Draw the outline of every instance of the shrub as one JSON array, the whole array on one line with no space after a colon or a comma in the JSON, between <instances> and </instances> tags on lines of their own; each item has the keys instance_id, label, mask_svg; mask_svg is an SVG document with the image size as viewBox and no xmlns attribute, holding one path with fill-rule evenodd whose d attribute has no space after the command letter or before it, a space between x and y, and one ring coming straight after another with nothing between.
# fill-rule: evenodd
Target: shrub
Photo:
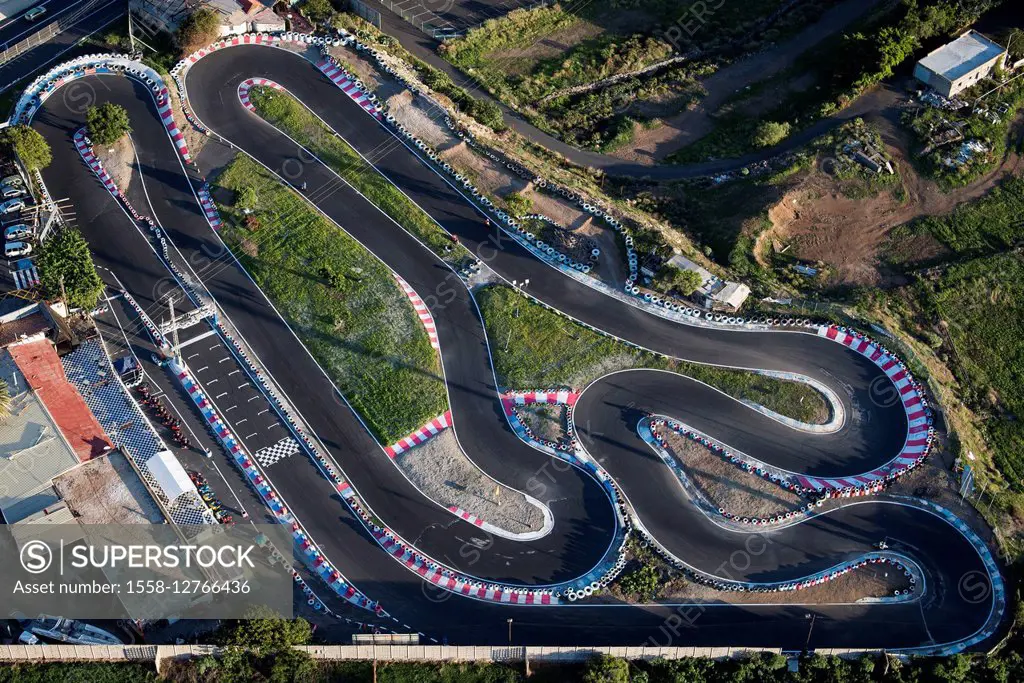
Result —
<instances>
[{"instance_id":1,"label":"shrub","mask_svg":"<svg viewBox=\"0 0 1024 683\"><path fill-rule=\"evenodd\" d=\"M790 134L791 126L788 122L763 121L757 126L752 139L754 146L760 148L770 147L778 144Z\"/></svg>"},{"instance_id":2,"label":"shrub","mask_svg":"<svg viewBox=\"0 0 1024 683\"><path fill-rule=\"evenodd\" d=\"M52 160L52 153L49 145L43 136L27 125L17 125L4 130L3 139L28 170L39 170L48 166Z\"/></svg>"},{"instance_id":3,"label":"shrub","mask_svg":"<svg viewBox=\"0 0 1024 683\"><path fill-rule=\"evenodd\" d=\"M110 145L116 142L125 135L131 132L131 128L127 111L123 106L108 102L98 106L91 106L86 113L87 126L90 137L95 144Z\"/></svg>"},{"instance_id":4,"label":"shrub","mask_svg":"<svg viewBox=\"0 0 1024 683\"><path fill-rule=\"evenodd\" d=\"M520 217L526 215L532 212L533 208L533 203L531 199L517 192L512 192L505 196L504 200L509 211L513 216Z\"/></svg>"},{"instance_id":5,"label":"shrub","mask_svg":"<svg viewBox=\"0 0 1024 683\"><path fill-rule=\"evenodd\" d=\"M220 15L215 11L204 7L198 9L185 18L179 27L177 33L177 38L183 54L189 54L211 43L219 36L221 24Z\"/></svg>"}]
</instances>

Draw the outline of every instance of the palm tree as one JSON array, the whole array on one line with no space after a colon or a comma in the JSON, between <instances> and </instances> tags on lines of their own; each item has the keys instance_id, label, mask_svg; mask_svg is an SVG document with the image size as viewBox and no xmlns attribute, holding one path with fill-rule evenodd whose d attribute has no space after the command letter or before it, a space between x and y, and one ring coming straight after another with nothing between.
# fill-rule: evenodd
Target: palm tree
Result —
<instances>
[{"instance_id":1,"label":"palm tree","mask_svg":"<svg viewBox=\"0 0 1024 683\"><path fill-rule=\"evenodd\" d=\"M0 379L0 419L5 418L10 415L12 400L7 383Z\"/></svg>"}]
</instances>

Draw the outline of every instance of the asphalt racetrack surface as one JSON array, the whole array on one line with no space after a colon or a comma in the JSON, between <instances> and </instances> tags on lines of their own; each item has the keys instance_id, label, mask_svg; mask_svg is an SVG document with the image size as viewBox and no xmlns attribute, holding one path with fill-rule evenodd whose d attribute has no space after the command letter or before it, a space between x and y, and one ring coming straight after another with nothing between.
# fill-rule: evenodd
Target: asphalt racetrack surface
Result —
<instances>
[{"instance_id":1,"label":"asphalt racetrack surface","mask_svg":"<svg viewBox=\"0 0 1024 683\"><path fill-rule=\"evenodd\" d=\"M282 50L247 45L214 52L192 67L185 80L193 110L206 126L297 186L326 214L405 279L427 302L436 321L456 434L463 449L479 467L504 484L537 496L554 514L554 529L539 540L522 542L493 537L422 496L387 457L288 327L212 232L195 200L189 179L144 87L117 76L85 77L99 101L113 101L127 107L147 192L159 223L254 352L376 516L426 555L482 580L539 587L581 576L599 562L612 541L617 521L605 490L590 475L559 463L519 441L505 421L497 396L483 325L469 291L448 267L376 208L237 101L237 85L246 78L267 77L287 87L440 223L507 280L530 278L530 294L574 317L651 349L696 362L801 373L826 384L839 396L850 419L835 435L814 435L790 429L703 385L665 372L635 371L607 376L584 391L575 415L586 448L610 472L653 535L689 566L714 576L753 581L794 580L873 550L881 538L922 566L927 582L921 600L886 604L802 605L600 606L514 607L461 598L426 584L379 548L302 453L278 459L268 470L275 487L324 552L356 587L414 630L451 643L506 644L508 618L514 618L516 644L617 644L771 646L802 649L808 636L806 613L817 613L810 646L904 648L952 642L975 634L989 616L993 600L973 601L957 590L963 577L986 574L981 557L961 534L934 514L881 497L865 498L793 527L752 534L723 530L694 507L656 455L637 437L636 423L645 412L674 416L755 457L797 472L820 476L859 474L889 461L902 447L908 428L901 404L883 408L871 400L871 387L882 372L860 354L816 336L798 332L740 332L684 326L651 315L567 278L488 226L475 208L305 60ZM146 310L162 311L157 294L168 275L147 241L80 160L70 138L84 123L84 107L59 93L49 99L32 123L53 146L54 162L43 174L53 196L70 198L99 265L111 269ZM201 339L185 349L184 356L206 348L203 365L216 361L219 351ZM285 432L252 439L255 448L273 445ZM244 386L218 400L235 404L244 398Z\"/></svg>"}]
</instances>

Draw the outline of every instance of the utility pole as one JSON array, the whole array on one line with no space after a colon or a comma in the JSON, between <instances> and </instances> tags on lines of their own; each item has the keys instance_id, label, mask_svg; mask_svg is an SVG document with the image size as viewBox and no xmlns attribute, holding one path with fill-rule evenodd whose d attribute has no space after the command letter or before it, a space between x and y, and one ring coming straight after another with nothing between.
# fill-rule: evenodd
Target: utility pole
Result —
<instances>
[{"instance_id":1,"label":"utility pole","mask_svg":"<svg viewBox=\"0 0 1024 683\"><path fill-rule=\"evenodd\" d=\"M61 291L61 298L64 304L65 308L65 316L69 315L70 311L70 306L67 300L66 292L65 287L64 276L62 273L59 278L60 287Z\"/></svg>"},{"instance_id":2,"label":"utility pole","mask_svg":"<svg viewBox=\"0 0 1024 683\"><path fill-rule=\"evenodd\" d=\"M174 361L179 361L178 356L179 337L176 322L174 305L175 301L174 296L169 296L168 301L170 312L172 340L171 356Z\"/></svg>"},{"instance_id":3,"label":"utility pole","mask_svg":"<svg viewBox=\"0 0 1024 683\"><path fill-rule=\"evenodd\" d=\"M133 32L132 23L132 17L131 8L129 5L128 16L128 35L130 42L132 55L136 52L135 43Z\"/></svg>"}]
</instances>

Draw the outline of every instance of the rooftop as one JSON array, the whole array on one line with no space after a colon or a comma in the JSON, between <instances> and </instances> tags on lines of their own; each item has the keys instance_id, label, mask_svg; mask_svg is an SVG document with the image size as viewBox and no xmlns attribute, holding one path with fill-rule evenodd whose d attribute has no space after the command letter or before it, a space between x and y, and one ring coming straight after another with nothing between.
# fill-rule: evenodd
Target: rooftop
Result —
<instances>
[{"instance_id":1,"label":"rooftop","mask_svg":"<svg viewBox=\"0 0 1024 683\"><path fill-rule=\"evenodd\" d=\"M933 51L920 60L919 64L951 81L955 80L996 58L1006 51L1003 47L975 31L971 30L963 34L955 40Z\"/></svg>"},{"instance_id":2,"label":"rooftop","mask_svg":"<svg viewBox=\"0 0 1024 683\"><path fill-rule=\"evenodd\" d=\"M35 393L28 390L28 384L8 350L0 350L0 376L8 385L11 398L11 414L0 421L0 511L9 525L55 505L60 499L50 483L52 479L78 464L78 457L62 436L60 430Z\"/></svg>"},{"instance_id":3,"label":"rooftop","mask_svg":"<svg viewBox=\"0 0 1024 683\"><path fill-rule=\"evenodd\" d=\"M52 416L64 437L82 462L92 459L110 450L112 446L102 428L75 387L67 381L61 362L50 342L44 339L8 347L10 354L22 374Z\"/></svg>"},{"instance_id":4,"label":"rooftop","mask_svg":"<svg viewBox=\"0 0 1024 683\"><path fill-rule=\"evenodd\" d=\"M80 465L54 479L53 487L82 524L159 524L164 522L164 517L134 468L121 451L111 451L110 453Z\"/></svg>"}]
</instances>

